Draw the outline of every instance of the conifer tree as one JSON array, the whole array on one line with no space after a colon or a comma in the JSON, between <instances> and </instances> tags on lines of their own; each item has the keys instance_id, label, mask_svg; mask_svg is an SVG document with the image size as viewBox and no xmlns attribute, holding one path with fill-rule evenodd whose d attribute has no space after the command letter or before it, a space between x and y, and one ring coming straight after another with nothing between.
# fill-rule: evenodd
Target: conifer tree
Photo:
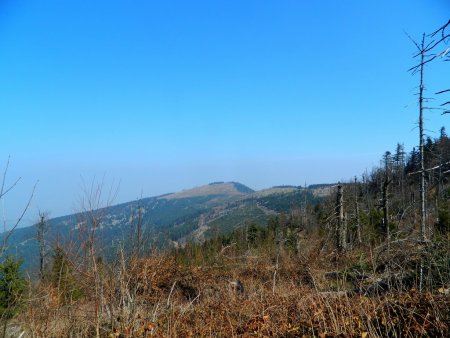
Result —
<instances>
[{"instance_id":1,"label":"conifer tree","mask_svg":"<svg viewBox=\"0 0 450 338\"><path fill-rule=\"evenodd\" d=\"M23 295L26 285L26 280L21 276L20 268L22 261L8 256L0 265L0 317L3 323L3 338L6 334L7 323L19 310L23 302Z\"/></svg>"}]
</instances>

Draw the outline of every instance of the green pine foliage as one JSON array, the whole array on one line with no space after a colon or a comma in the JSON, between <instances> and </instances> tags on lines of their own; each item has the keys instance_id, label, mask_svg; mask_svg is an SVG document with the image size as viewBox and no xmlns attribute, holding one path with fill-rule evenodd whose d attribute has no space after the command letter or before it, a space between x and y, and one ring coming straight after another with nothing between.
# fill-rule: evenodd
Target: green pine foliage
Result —
<instances>
[{"instance_id":1,"label":"green pine foliage","mask_svg":"<svg viewBox=\"0 0 450 338\"><path fill-rule=\"evenodd\" d=\"M20 309L23 302L23 296L26 286L26 282L22 275L20 269L22 261L12 257L7 257L0 265L0 315L3 320L8 320L15 316Z\"/></svg>"}]
</instances>

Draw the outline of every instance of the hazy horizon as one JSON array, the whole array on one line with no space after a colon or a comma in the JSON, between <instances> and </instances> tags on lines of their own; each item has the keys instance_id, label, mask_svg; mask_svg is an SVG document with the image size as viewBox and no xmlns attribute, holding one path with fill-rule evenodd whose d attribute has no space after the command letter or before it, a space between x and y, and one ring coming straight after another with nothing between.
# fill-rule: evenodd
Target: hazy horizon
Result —
<instances>
[{"instance_id":1,"label":"hazy horizon","mask_svg":"<svg viewBox=\"0 0 450 338\"><path fill-rule=\"evenodd\" d=\"M417 62L412 57L416 49L405 33L416 39L438 28L448 20L449 1L352 1L342 2L322 1L313 3L304 1L250 2L171 1L159 3L136 1L132 3L113 2L45 1L3 2L0 6L0 107L4 129L1 136L0 165L2 172L10 154L11 158L7 184L22 176L21 182L2 201L2 219L16 219L27 200L34 184L39 181L32 203L21 225L28 225L37 219L38 210L49 211L52 218L77 211L83 183L104 177L106 186L121 184L114 204L176 191L219 181L236 181L256 190L278 185L302 185L348 180L377 165L384 151L394 151L397 142L404 143L407 153L418 143L416 93L419 79L406 71ZM449 71L437 63L426 70L425 83L430 94L443 87ZM425 125L429 137L438 137L439 127L448 125L448 116L441 116L439 112L427 111Z\"/></svg>"}]
</instances>

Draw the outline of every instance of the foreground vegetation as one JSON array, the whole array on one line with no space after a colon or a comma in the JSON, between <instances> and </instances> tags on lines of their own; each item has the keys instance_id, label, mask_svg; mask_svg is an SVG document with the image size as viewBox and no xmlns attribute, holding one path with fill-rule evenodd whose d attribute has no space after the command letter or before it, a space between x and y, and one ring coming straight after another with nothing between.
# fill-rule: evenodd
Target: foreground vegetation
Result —
<instances>
[{"instance_id":1,"label":"foreground vegetation","mask_svg":"<svg viewBox=\"0 0 450 338\"><path fill-rule=\"evenodd\" d=\"M162 336L221 336L350 337L386 337L448 336L450 325L448 278L445 285L432 285L419 291L419 257L405 258L410 253L398 252L391 258L406 261L402 268L408 277L401 280L379 268L383 262L381 248L363 248L338 256L332 251L324 251L320 242L306 238L300 242L303 248L301 254L285 247L280 251L274 246L242 248L239 242L228 243L229 238L223 238L224 242L219 250L218 240L169 255L153 255L147 258L125 258L120 254L116 263L107 266L99 265L98 276L88 271L79 275L70 261L60 262L61 268L53 270L51 277L33 288L26 308L17 319L24 330L37 337L139 337ZM199 254L208 251L207 260L201 260ZM446 260L448 261L448 240L442 243L447 248ZM190 264L185 264L187 256L194 258ZM448 271L439 272L448 277Z\"/></svg>"}]
</instances>

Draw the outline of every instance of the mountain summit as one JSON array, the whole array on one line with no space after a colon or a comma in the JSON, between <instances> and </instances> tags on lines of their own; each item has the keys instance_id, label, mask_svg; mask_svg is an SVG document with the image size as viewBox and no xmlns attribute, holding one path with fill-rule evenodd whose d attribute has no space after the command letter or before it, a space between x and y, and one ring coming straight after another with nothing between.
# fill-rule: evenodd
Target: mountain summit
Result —
<instances>
[{"instance_id":1,"label":"mountain summit","mask_svg":"<svg viewBox=\"0 0 450 338\"><path fill-rule=\"evenodd\" d=\"M236 182L214 182L207 185L196 187L191 189L183 190L180 192L169 194L161 197L168 200L175 199L188 198L204 196L212 196L210 195L225 197L240 197L246 194L252 193L255 191L240 183Z\"/></svg>"}]
</instances>

